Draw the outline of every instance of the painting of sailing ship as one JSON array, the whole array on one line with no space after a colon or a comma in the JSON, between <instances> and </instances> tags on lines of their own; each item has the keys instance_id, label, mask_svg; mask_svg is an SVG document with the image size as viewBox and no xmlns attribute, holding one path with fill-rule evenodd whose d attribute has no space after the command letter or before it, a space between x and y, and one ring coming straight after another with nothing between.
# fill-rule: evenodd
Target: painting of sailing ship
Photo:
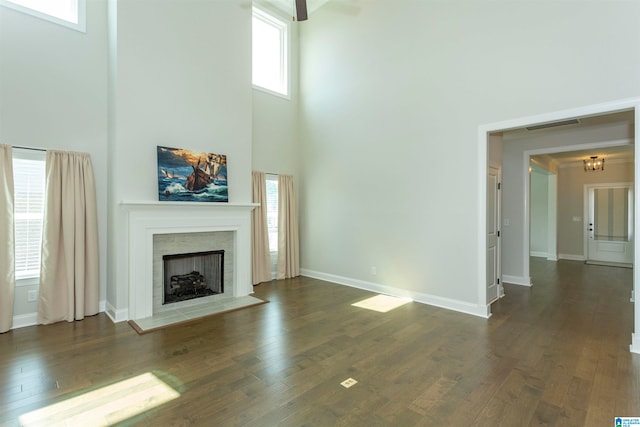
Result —
<instances>
[{"instance_id":1,"label":"painting of sailing ship","mask_svg":"<svg viewBox=\"0 0 640 427\"><path fill-rule=\"evenodd\" d=\"M225 155L202 152L197 152L189 150L158 146L157 151L159 201L211 202L228 202L227 171L227 160Z\"/></svg>"}]
</instances>

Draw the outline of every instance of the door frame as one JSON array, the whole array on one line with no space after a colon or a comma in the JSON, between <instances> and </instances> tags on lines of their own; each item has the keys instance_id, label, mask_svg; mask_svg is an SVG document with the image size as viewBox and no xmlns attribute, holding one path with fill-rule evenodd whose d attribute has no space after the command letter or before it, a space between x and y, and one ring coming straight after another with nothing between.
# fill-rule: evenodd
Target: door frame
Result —
<instances>
[{"instance_id":1,"label":"door frame","mask_svg":"<svg viewBox=\"0 0 640 427\"><path fill-rule=\"evenodd\" d=\"M523 285L532 286L530 274L530 202L531 198L530 191L530 175L528 171L532 156L578 151L591 150L595 150L602 148L630 145L631 141L627 140L614 140L612 141L580 144L545 148L529 150L525 151L523 157L524 185L523 190L525 207L524 211L523 226L523 257L522 261L523 267L523 276L521 279ZM584 249L582 259L577 258L563 258L584 261ZM557 250L557 240L556 243L556 257L560 256ZM557 196L557 179L556 181L556 198Z\"/></svg>"},{"instance_id":2,"label":"door frame","mask_svg":"<svg viewBox=\"0 0 640 427\"><path fill-rule=\"evenodd\" d=\"M477 303L478 309L486 310L486 318L492 314L490 304L486 304L486 254L487 240L486 225L487 201L486 177L488 169L488 160L489 138L491 133L498 132L530 126L583 117L625 111L634 111L634 140L640 142L640 98L636 97L576 108L479 125L478 130L478 173L476 181L478 198L477 237L477 272ZM640 266L640 239L634 239L633 290L631 298L634 303L634 332L631 337L630 351L640 354L640 298L634 298L636 286L640 283L640 270L635 267ZM634 231L640 226L640 172L637 167L634 172ZM640 150L636 149L634 153L634 160L636 165L640 165ZM527 246L530 240L525 238Z\"/></svg>"},{"instance_id":3,"label":"door frame","mask_svg":"<svg viewBox=\"0 0 640 427\"><path fill-rule=\"evenodd\" d=\"M584 184L583 197L583 219L584 217L583 239L584 257L585 261L589 260L588 256L589 234L588 228L586 225L591 216L590 209L590 190L600 188L632 188L633 199L635 199L635 191L633 182L615 182L613 183L602 183ZM635 247L635 238L634 225L632 222L631 227L632 227L631 231L633 238L632 247ZM635 200L632 200L632 206L635 210Z\"/></svg>"},{"instance_id":4,"label":"door frame","mask_svg":"<svg viewBox=\"0 0 640 427\"><path fill-rule=\"evenodd\" d=\"M501 256L502 252L501 247L502 204L502 193L500 188L502 180L502 165L490 164L487 168L487 176L490 169L494 169L498 172L496 174L498 187L496 191L496 197L494 210L496 217L497 226L496 253L496 277L497 297L488 303L485 298L485 303L489 305L504 296L504 292L501 265ZM486 253L488 246L484 248ZM485 290L488 284L485 282Z\"/></svg>"}]
</instances>

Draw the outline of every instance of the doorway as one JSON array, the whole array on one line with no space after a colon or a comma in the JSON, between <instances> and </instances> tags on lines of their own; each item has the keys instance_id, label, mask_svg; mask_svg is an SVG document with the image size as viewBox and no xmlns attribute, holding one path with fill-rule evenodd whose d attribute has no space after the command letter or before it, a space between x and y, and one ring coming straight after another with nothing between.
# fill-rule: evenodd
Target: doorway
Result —
<instances>
[{"instance_id":1,"label":"doorway","mask_svg":"<svg viewBox=\"0 0 640 427\"><path fill-rule=\"evenodd\" d=\"M596 264L603 263L616 265L631 266L633 262L633 183L612 183L614 184L585 185L584 193L585 211L584 217L586 224L584 238L585 258L587 262Z\"/></svg>"},{"instance_id":2,"label":"doorway","mask_svg":"<svg viewBox=\"0 0 640 427\"><path fill-rule=\"evenodd\" d=\"M634 122L640 120L640 98L635 98L604 104L594 105L575 109L512 120L479 126L479 142L481 147L479 157L479 204L479 223L481 230L478 251L479 256L478 263L478 287L479 305L484 304L489 300L486 275L488 267L487 247L487 196L486 177L489 169L488 158L489 141L492 136L502 132L540 125L552 125L557 122L618 113L626 111L631 113ZM529 272L529 244L528 191L529 180L524 171L528 170L529 160L528 155L522 155L520 165L527 165L522 169L523 175L517 183L507 183L506 166L503 172L504 188L510 185L522 195L526 194L525 198L519 199L520 216L512 218L511 225L516 219L520 222L512 229L519 246L513 253L503 244L503 254L509 254L518 260L523 273L520 277L525 279ZM634 331L640 331L640 301L634 301ZM632 337L631 352L640 353L640 333L634 333ZM638 174L634 174L633 204L638 202ZM640 222L637 207L633 213L632 228L636 228ZM640 277L638 271L634 269L633 275L634 289L636 283L640 283ZM511 219L504 212L504 198L503 200L503 226L507 225ZM640 133L637 127L631 131L631 138L635 141ZM640 164L640 152L636 151L634 155L635 164ZM487 317L491 316L491 306L487 303ZM635 239L632 244L634 248L633 253L638 254ZM502 271L506 275L506 269L504 261ZM539 150L546 145L538 145ZM636 264L635 254L632 264ZM545 147L553 147L552 143Z\"/></svg>"}]
</instances>

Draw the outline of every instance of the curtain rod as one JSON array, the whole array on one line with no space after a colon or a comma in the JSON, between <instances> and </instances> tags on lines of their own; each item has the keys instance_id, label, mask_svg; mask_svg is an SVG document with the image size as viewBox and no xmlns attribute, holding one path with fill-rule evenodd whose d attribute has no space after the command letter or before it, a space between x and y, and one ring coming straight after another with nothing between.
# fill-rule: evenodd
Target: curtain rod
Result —
<instances>
[{"instance_id":1,"label":"curtain rod","mask_svg":"<svg viewBox=\"0 0 640 427\"><path fill-rule=\"evenodd\" d=\"M45 152L47 151L46 149L36 148L20 146L11 146L12 148L23 149L37 151Z\"/></svg>"}]
</instances>

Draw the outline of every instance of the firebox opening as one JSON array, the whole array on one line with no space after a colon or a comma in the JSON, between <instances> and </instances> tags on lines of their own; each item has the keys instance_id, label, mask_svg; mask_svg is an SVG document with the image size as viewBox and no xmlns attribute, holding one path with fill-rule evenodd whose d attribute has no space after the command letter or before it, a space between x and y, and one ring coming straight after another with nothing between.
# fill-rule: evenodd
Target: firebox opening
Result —
<instances>
[{"instance_id":1,"label":"firebox opening","mask_svg":"<svg viewBox=\"0 0 640 427\"><path fill-rule=\"evenodd\" d=\"M223 293L224 273L224 250L168 255L163 255L164 279L164 290L163 305Z\"/></svg>"}]
</instances>

